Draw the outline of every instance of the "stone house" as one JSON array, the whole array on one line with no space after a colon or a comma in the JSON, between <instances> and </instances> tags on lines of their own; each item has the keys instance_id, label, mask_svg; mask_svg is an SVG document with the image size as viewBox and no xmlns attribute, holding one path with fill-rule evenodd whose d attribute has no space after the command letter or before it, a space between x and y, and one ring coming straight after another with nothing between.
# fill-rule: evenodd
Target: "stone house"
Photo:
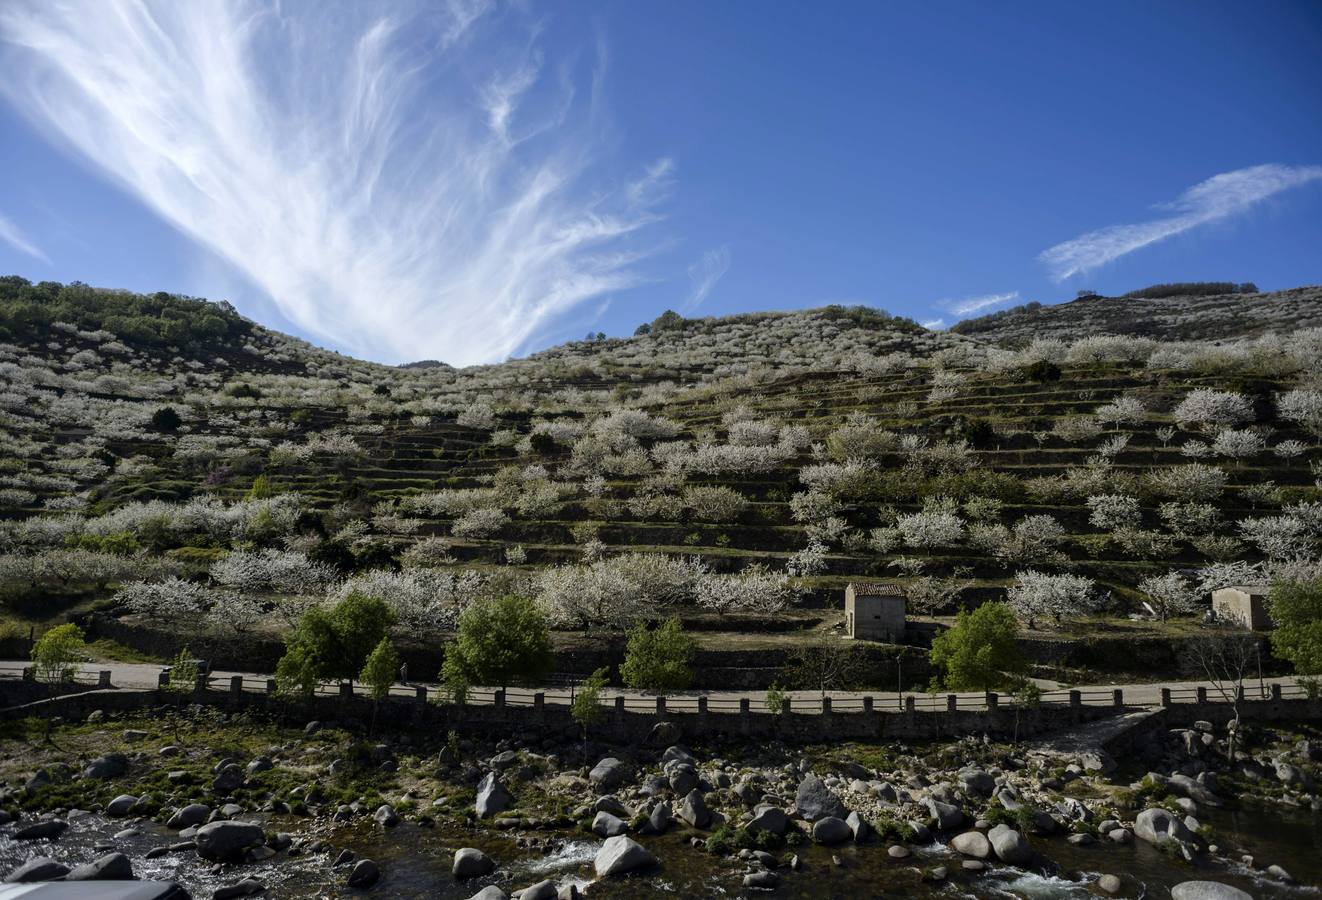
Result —
<instances>
[{"instance_id":1,"label":"stone house","mask_svg":"<svg viewBox=\"0 0 1322 900\"><path fill-rule=\"evenodd\" d=\"M846 633L850 638L900 642L905 634L906 597L899 585L892 583L850 583L845 589L845 617Z\"/></svg>"},{"instance_id":2,"label":"stone house","mask_svg":"<svg viewBox=\"0 0 1322 900\"><path fill-rule=\"evenodd\" d=\"M1274 627L1269 614L1267 604L1269 587L1260 585L1253 586L1233 586L1212 591L1212 608L1215 615L1219 620L1254 630L1265 630Z\"/></svg>"}]
</instances>

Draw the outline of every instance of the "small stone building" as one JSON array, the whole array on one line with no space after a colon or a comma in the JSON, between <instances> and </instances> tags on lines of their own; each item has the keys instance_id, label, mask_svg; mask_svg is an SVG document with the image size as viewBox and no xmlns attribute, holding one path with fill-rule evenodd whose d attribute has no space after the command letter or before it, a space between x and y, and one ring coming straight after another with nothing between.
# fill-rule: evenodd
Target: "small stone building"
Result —
<instances>
[{"instance_id":1,"label":"small stone building","mask_svg":"<svg viewBox=\"0 0 1322 900\"><path fill-rule=\"evenodd\" d=\"M1265 586L1233 586L1212 591L1212 606L1215 616L1220 620L1254 630L1265 630L1273 627L1267 604L1269 588Z\"/></svg>"},{"instance_id":2,"label":"small stone building","mask_svg":"<svg viewBox=\"0 0 1322 900\"><path fill-rule=\"evenodd\" d=\"M845 616L846 632L850 638L900 642L905 634L905 616L906 600L903 590L895 583L850 583L845 589Z\"/></svg>"}]
</instances>

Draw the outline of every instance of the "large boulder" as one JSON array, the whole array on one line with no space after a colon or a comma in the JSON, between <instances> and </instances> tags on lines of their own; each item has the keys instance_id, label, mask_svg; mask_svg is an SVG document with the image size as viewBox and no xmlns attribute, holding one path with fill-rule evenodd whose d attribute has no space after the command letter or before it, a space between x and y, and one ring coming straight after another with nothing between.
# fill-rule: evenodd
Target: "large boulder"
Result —
<instances>
[{"instance_id":1,"label":"large boulder","mask_svg":"<svg viewBox=\"0 0 1322 900\"><path fill-rule=\"evenodd\" d=\"M653 808L641 830L645 834L657 835L665 833L671 823L673 814L671 806L664 801L659 803Z\"/></svg>"},{"instance_id":2,"label":"large boulder","mask_svg":"<svg viewBox=\"0 0 1322 900\"><path fill-rule=\"evenodd\" d=\"M1171 890L1172 900L1252 900L1251 895L1240 889L1224 883L1208 881L1186 881L1175 885Z\"/></svg>"},{"instance_id":3,"label":"large boulder","mask_svg":"<svg viewBox=\"0 0 1322 900\"><path fill-rule=\"evenodd\" d=\"M770 805L757 807L752 818L745 827L751 831L761 831L777 835L784 835L789 825L789 818L782 809Z\"/></svg>"},{"instance_id":4,"label":"large boulder","mask_svg":"<svg viewBox=\"0 0 1322 900\"><path fill-rule=\"evenodd\" d=\"M31 824L20 829L13 834L14 840L34 840L57 839L68 827L68 822L57 819L48 819Z\"/></svg>"},{"instance_id":5,"label":"large boulder","mask_svg":"<svg viewBox=\"0 0 1322 900\"><path fill-rule=\"evenodd\" d=\"M852 829L843 819L833 816L827 816L817 820L813 826L813 838L817 843L829 845L842 843L851 839L853 835Z\"/></svg>"},{"instance_id":6,"label":"large boulder","mask_svg":"<svg viewBox=\"0 0 1322 900\"><path fill-rule=\"evenodd\" d=\"M1136 837L1153 844L1161 844L1171 840L1186 841L1191 839L1192 835L1180 819L1165 809L1154 807L1143 810L1136 818L1133 831Z\"/></svg>"},{"instance_id":7,"label":"large boulder","mask_svg":"<svg viewBox=\"0 0 1322 900\"><path fill-rule=\"evenodd\" d=\"M138 801L137 797L127 794L122 794L117 796L107 804L105 811L106 816L113 818L123 817L129 815L134 806Z\"/></svg>"},{"instance_id":8,"label":"large boulder","mask_svg":"<svg viewBox=\"0 0 1322 900\"><path fill-rule=\"evenodd\" d=\"M111 880L116 881L131 880L135 878L130 859L123 853L113 852L104 855L90 862L76 866L67 876L68 881L90 881Z\"/></svg>"},{"instance_id":9,"label":"large boulder","mask_svg":"<svg viewBox=\"0 0 1322 900\"><path fill-rule=\"evenodd\" d=\"M671 789L678 795L684 795L698 786L700 780L697 770L693 766L686 763L678 763L667 767L667 775Z\"/></svg>"},{"instance_id":10,"label":"large boulder","mask_svg":"<svg viewBox=\"0 0 1322 900\"><path fill-rule=\"evenodd\" d=\"M627 836L616 836L606 840L595 857L594 866L598 877L617 875L654 866L657 860L648 850Z\"/></svg>"},{"instance_id":11,"label":"large boulder","mask_svg":"<svg viewBox=\"0 0 1322 900\"><path fill-rule=\"evenodd\" d=\"M651 746L668 746L676 744L682 736L682 728L678 723L671 721L663 721L655 724L651 730L647 742Z\"/></svg>"},{"instance_id":12,"label":"large boulder","mask_svg":"<svg viewBox=\"0 0 1322 900\"><path fill-rule=\"evenodd\" d=\"M1203 784L1188 775L1177 774L1170 777L1166 785L1171 791L1179 796L1190 799L1201 805L1213 807L1222 807L1222 800Z\"/></svg>"},{"instance_id":13,"label":"large boulder","mask_svg":"<svg viewBox=\"0 0 1322 900\"><path fill-rule=\"evenodd\" d=\"M167 822L167 827L177 830L203 824L211 814L211 808L203 804L193 803L178 809Z\"/></svg>"},{"instance_id":14,"label":"large boulder","mask_svg":"<svg viewBox=\"0 0 1322 900\"><path fill-rule=\"evenodd\" d=\"M455 852L453 860L452 873L455 878L463 878L480 877L490 874L495 868L495 862L486 854L477 848L461 848Z\"/></svg>"},{"instance_id":15,"label":"large boulder","mask_svg":"<svg viewBox=\"0 0 1322 900\"><path fill-rule=\"evenodd\" d=\"M10 872L4 879L4 883L25 883L51 881L63 878L70 872L67 866L51 858L39 857L28 860Z\"/></svg>"},{"instance_id":16,"label":"large boulder","mask_svg":"<svg viewBox=\"0 0 1322 900\"><path fill-rule=\"evenodd\" d=\"M591 826L591 830L600 837L607 838L625 834L628 829L624 821L609 812L601 811L596 814Z\"/></svg>"},{"instance_id":17,"label":"large boulder","mask_svg":"<svg viewBox=\"0 0 1322 900\"><path fill-rule=\"evenodd\" d=\"M968 769L960 772L958 776L960 781L968 792L984 797L990 797L996 786L994 777L986 771L979 769Z\"/></svg>"},{"instance_id":18,"label":"large boulder","mask_svg":"<svg viewBox=\"0 0 1322 900\"><path fill-rule=\"evenodd\" d=\"M92 760L83 771L84 776L89 778L100 779L118 778L127 772L129 764L128 758L124 754L118 753L110 753Z\"/></svg>"},{"instance_id":19,"label":"large boulder","mask_svg":"<svg viewBox=\"0 0 1322 900\"><path fill-rule=\"evenodd\" d=\"M701 829L708 827L712 819L711 813L706 804L703 794L695 788L686 795L678 810L677 815L692 827Z\"/></svg>"},{"instance_id":20,"label":"large boulder","mask_svg":"<svg viewBox=\"0 0 1322 900\"><path fill-rule=\"evenodd\" d=\"M380 881L381 873L379 867L371 859L362 859L355 864L345 883L350 887L359 888L368 888Z\"/></svg>"},{"instance_id":21,"label":"large boulder","mask_svg":"<svg viewBox=\"0 0 1322 900\"><path fill-rule=\"evenodd\" d=\"M499 886L491 885L484 888L467 900L508 900L508 895Z\"/></svg>"},{"instance_id":22,"label":"large boulder","mask_svg":"<svg viewBox=\"0 0 1322 900\"><path fill-rule=\"evenodd\" d=\"M544 880L528 887L519 892L519 900L557 900L557 884L551 880Z\"/></svg>"},{"instance_id":23,"label":"large boulder","mask_svg":"<svg viewBox=\"0 0 1322 900\"><path fill-rule=\"evenodd\" d=\"M932 817L936 819L938 829L943 831L952 829L959 826L964 820L964 815L959 806L929 797L927 801L927 806Z\"/></svg>"},{"instance_id":24,"label":"large boulder","mask_svg":"<svg viewBox=\"0 0 1322 900\"><path fill-rule=\"evenodd\" d=\"M475 812L478 818L486 818L507 810L513 806L513 797L498 778L495 772L491 772L486 775L479 784L475 803Z\"/></svg>"},{"instance_id":25,"label":"large boulder","mask_svg":"<svg viewBox=\"0 0 1322 900\"><path fill-rule=\"evenodd\" d=\"M992 853L992 845L987 836L977 831L968 831L955 836L950 841L951 847L962 855L980 859L987 859Z\"/></svg>"},{"instance_id":26,"label":"large boulder","mask_svg":"<svg viewBox=\"0 0 1322 900\"><path fill-rule=\"evenodd\" d=\"M1004 824L998 824L987 833L987 837L998 858L1008 864L1018 866L1026 865L1033 857L1033 851L1028 842L1020 832Z\"/></svg>"},{"instance_id":27,"label":"large boulder","mask_svg":"<svg viewBox=\"0 0 1322 900\"><path fill-rule=\"evenodd\" d=\"M385 828L392 828L398 825L401 821L399 816L391 804L381 804L373 814L374 821Z\"/></svg>"},{"instance_id":28,"label":"large boulder","mask_svg":"<svg viewBox=\"0 0 1322 900\"><path fill-rule=\"evenodd\" d=\"M830 815L843 820L848 814L848 810L840 799L830 790L822 779L816 775L808 774L800 783L796 792L795 805L798 814L807 821L815 821Z\"/></svg>"},{"instance_id":29,"label":"large boulder","mask_svg":"<svg viewBox=\"0 0 1322 900\"><path fill-rule=\"evenodd\" d=\"M845 821L851 830L853 839L857 843L861 843L867 840L871 833L871 825L855 811L851 811Z\"/></svg>"},{"instance_id":30,"label":"large boulder","mask_svg":"<svg viewBox=\"0 0 1322 900\"><path fill-rule=\"evenodd\" d=\"M264 834L262 828L254 824L229 821L217 821L199 827L194 837L198 854L205 859L218 862L240 861L248 849L262 845L264 841Z\"/></svg>"},{"instance_id":31,"label":"large boulder","mask_svg":"<svg viewBox=\"0 0 1322 900\"><path fill-rule=\"evenodd\" d=\"M625 783L631 775L631 768L624 762L611 756L602 760L589 772L589 779L592 784L605 791L611 791Z\"/></svg>"}]
</instances>

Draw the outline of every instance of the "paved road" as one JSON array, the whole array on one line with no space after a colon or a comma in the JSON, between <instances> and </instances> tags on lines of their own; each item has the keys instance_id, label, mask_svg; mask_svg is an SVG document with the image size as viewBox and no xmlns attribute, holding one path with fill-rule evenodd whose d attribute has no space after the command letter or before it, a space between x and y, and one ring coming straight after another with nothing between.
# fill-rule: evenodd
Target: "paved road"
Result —
<instances>
[{"instance_id":1,"label":"paved road","mask_svg":"<svg viewBox=\"0 0 1322 900\"><path fill-rule=\"evenodd\" d=\"M1159 706L1162 688L1169 688L1183 699L1192 699L1192 691L1199 687L1207 688L1210 700L1220 699L1217 685L1206 681L1179 681L1175 682L1076 685L1086 704L1110 705L1114 689L1122 690L1125 704L1132 706ZM945 708L948 695L922 692L846 691L826 691L839 709L859 708L864 697L871 697L876 709L895 709L903 706L903 698L913 696L918 709ZM761 710L767 694L762 690L730 691L677 691L666 694L670 708L680 711L695 708L697 697L706 697L712 711L737 706L740 700L748 699L752 708ZM155 688L162 667L155 664L109 662L83 664L84 678L94 678L97 671L110 670L112 686L123 688ZM572 695L571 688L547 687L542 689L510 688L507 692L507 703L531 705L533 693L543 692L546 703L569 703ZM656 694L641 691L608 688L601 691L604 698L625 696L628 707L635 710L656 705ZM1249 700L1266 696L1271 684L1280 684L1290 690L1296 683L1294 676L1245 680L1244 690ZM249 688L255 691L268 674L216 671L211 674L212 683L219 686L228 684L231 676L240 675L250 681ZM963 709L979 708L985 704L985 694L978 692L958 693L958 706ZM0 661L0 677L18 677L29 663L24 661ZM792 702L817 705L821 691L786 691ZM406 696L415 694L415 684L435 691L439 686L431 681L393 686L392 694ZM481 702L490 693L475 689L471 702ZM1062 691L1043 691L1050 699L1065 700ZM328 681L322 690L331 694L338 689Z\"/></svg>"}]
</instances>

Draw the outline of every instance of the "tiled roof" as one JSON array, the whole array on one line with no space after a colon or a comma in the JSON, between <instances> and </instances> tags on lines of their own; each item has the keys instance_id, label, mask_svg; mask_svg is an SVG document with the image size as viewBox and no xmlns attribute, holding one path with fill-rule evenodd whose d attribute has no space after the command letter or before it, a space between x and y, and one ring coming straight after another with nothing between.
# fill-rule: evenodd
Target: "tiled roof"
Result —
<instances>
[{"instance_id":1,"label":"tiled roof","mask_svg":"<svg viewBox=\"0 0 1322 900\"><path fill-rule=\"evenodd\" d=\"M855 583L848 585L853 589L856 596L888 596L903 597L904 593L900 586L894 583Z\"/></svg>"}]
</instances>

